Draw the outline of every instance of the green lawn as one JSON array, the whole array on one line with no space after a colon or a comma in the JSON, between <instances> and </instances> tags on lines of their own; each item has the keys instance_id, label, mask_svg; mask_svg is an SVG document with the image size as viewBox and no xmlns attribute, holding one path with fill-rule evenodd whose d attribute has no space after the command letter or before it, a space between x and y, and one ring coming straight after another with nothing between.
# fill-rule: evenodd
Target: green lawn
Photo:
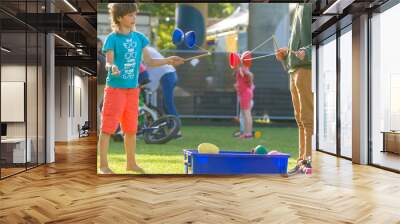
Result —
<instances>
[{"instance_id":1,"label":"green lawn","mask_svg":"<svg viewBox=\"0 0 400 224\"><path fill-rule=\"evenodd\" d=\"M239 139L232 137L232 133L238 128L236 127L206 126L183 126L182 129L183 138L171 141L166 144L160 145L153 145L145 144L142 139L138 139L136 156L138 164L145 170L146 174L184 174L183 155L182 149L196 149L200 143L207 142L217 145L221 150L244 151L249 151L254 147L259 144L267 146L268 150L276 150L292 154L289 160L289 167L292 167L298 154L298 139L297 128L291 127L260 127L254 129L261 131L263 135L258 139ZM109 164L111 169L115 172L120 174L135 173L125 171L126 163L126 159L122 142L117 142L111 141L109 152Z\"/></svg>"}]
</instances>

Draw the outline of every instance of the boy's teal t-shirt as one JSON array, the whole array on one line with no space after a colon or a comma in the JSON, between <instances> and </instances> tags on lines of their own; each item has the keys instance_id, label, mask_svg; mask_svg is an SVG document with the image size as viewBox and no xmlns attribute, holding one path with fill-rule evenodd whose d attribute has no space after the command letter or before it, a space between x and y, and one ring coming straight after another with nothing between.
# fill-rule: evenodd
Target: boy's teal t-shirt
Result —
<instances>
[{"instance_id":1,"label":"boy's teal t-shirt","mask_svg":"<svg viewBox=\"0 0 400 224\"><path fill-rule=\"evenodd\" d=\"M128 34L123 34L112 32L107 36L103 47L102 52L105 53L110 50L114 52L114 63L120 71L120 75L112 75L111 68L108 72L106 82L107 86L115 88L138 88L138 79L140 64L142 56L142 49L150 43L146 36L139 32L131 32Z\"/></svg>"}]
</instances>

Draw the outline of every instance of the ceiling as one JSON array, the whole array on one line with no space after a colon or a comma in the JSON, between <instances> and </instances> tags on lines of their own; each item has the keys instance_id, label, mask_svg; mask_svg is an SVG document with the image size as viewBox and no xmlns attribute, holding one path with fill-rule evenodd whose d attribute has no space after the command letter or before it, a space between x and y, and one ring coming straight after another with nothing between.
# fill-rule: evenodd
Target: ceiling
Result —
<instances>
[{"instance_id":1,"label":"ceiling","mask_svg":"<svg viewBox=\"0 0 400 224\"><path fill-rule=\"evenodd\" d=\"M97 0L47 0L47 7L44 0L1 0L0 13L0 18L1 28L3 32L2 45L13 51L16 56L30 55L36 52L36 43L34 35L29 34L29 32L55 32L60 38L55 38L56 65L61 65L78 66L94 73L96 70L96 52ZM345 26L351 23L353 17L359 14L377 8L389 0L292 0L293 3L312 3L313 13L312 30L313 42L316 43L335 32L339 26ZM265 1L254 1L255 2L268 2L272 3L287 2L287 0L275 0ZM25 53L25 41L29 44ZM28 32L25 40L25 35L20 34ZM67 43L61 39L63 39L70 43ZM51 9L52 13L48 13Z\"/></svg>"},{"instance_id":2,"label":"ceiling","mask_svg":"<svg viewBox=\"0 0 400 224\"><path fill-rule=\"evenodd\" d=\"M327 37L335 33L337 28L342 28L350 24L352 20L352 17L357 16L368 11L372 11L390 0L291 0L290 3L311 3L313 11L312 27L312 31L313 41L314 44ZM256 0L255 2L262 2L277 3L288 2L288 0L271 0L267 1L261 0L260 1Z\"/></svg>"},{"instance_id":3,"label":"ceiling","mask_svg":"<svg viewBox=\"0 0 400 224\"><path fill-rule=\"evenodd\" d=\"M96 68L96 51L97 47L96 42L97 11L96 13L97 0L47 0L47 5L45 0L1 0L0 11L0 19L2 34L2 45L11 51L8 55L7 60L20 59L28 55L28 60L36 55L36 51L42 48L43 44L37 44L37 37L40 33L49 32L57 34L55 41L56 66L61 66L65 65L72 66L76 66L95 74Z\"/></svg>"},{"instance_id":4,"label":"ceiling","mask_svg":"<svg viewBox=\"0 0 400 224\"><path fill-rule=\"evenodd\" d=\"M352 24L352 18L358 16L363 13L374 10L388 1L389 0L311 0L313 7L313 17L312 30L313 42L315 43L319 42L324 39L336 32L337 29L341 29L348 25Z\"/></svg>"}]
</instances>

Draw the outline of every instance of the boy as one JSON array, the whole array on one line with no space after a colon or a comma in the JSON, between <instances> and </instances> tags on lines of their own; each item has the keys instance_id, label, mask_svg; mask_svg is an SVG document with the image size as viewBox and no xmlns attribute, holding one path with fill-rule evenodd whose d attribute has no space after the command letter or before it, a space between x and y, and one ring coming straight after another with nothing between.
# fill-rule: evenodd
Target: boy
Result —
<instances>
[{"instance_id":1,"label":"boy","mask_svg":"<svg viewBox=\"0 0 400 224\"><path fill-rule=\"evenodd\" d=\"M177 56L173 56L163 59L154 59L150 57L147 48L149 41L143 34L135 31L135 24L136 14L138 10L136 3L110 3L108 6L111 19L113 32L108 35L102 50L106 55L106 68L108 72L106 87L104 91L104 100L102 113L101 132L99 136L100 166L99 174L113 174L112 170L108 167L107 153L109 145L110 136L115 132L119 122L124 133L124 145L127 161L126 171L130 171L143 172L143 169L137 165L135 158L138 111L139 98L138 73L142 56L145 63L151 66L159 66L169 64L176 66L184 63L183 59Z\"/></svg>"}]
</instances>

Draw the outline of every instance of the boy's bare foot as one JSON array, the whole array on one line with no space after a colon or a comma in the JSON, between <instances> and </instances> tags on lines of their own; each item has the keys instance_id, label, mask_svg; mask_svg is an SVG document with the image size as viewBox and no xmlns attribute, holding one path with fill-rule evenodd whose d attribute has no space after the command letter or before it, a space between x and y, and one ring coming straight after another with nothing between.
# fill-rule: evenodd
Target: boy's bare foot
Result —
<instances>
[{"instance_id":1,"label":"boy's bare foot","mask_svg":"<svg viewBox=\"0 0 400 224\"><path fill-rule=\"evenodd\" d=\"M114 174L114 172L108 167L103 167L105 168L100 168L99 170L99 174Z\"/></svg>"},{"instance_id":2,"label":"boy's bare foot","mask_svg":"<svg viewBox=\"0 0 400 224\"><path fill-rule=\"evenodd\" d=\"M128 171L132 171L142 173L144 173L144 170L140 167L137 165L133 165L131 166L127 166L126 170Z\"/></svg>"}]
</instances>

